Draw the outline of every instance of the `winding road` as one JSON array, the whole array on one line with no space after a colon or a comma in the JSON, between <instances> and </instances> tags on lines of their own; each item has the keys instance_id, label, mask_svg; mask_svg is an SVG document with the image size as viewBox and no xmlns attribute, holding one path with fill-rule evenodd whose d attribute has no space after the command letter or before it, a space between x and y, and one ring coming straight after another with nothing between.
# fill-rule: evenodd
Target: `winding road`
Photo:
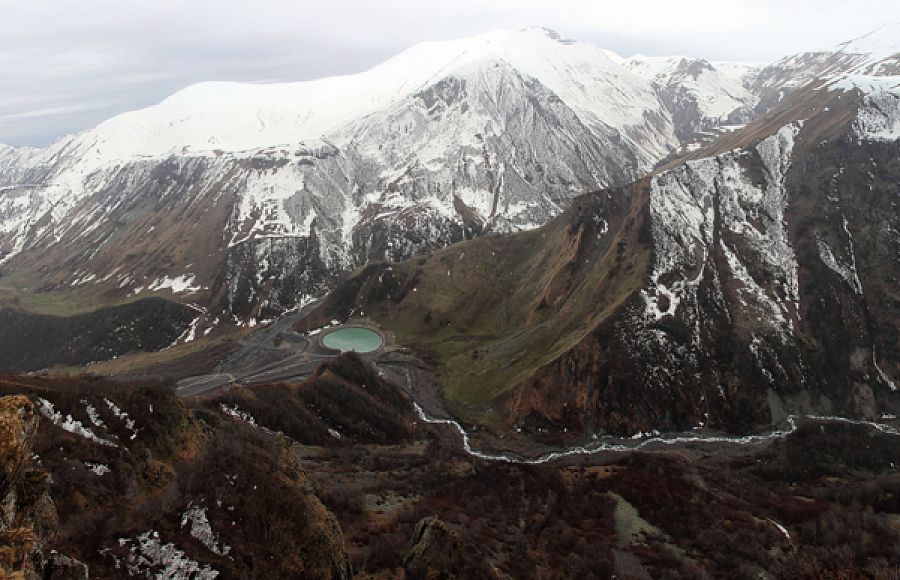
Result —
<instances>
[{"instance_id":1,"label":"winding road","mask_svg":"<svg viewBox=\"0 0 900 580\"><path fill-rule=\"evenodd\" d=\"M293 330L293 324L320 304L316 301L295 312L286 315L276 321L249 334L239 341L238 349L226 357L209 373L179 380L175 392L182 397L191 397L234 385L292 380L301 380L309 375L325 360L334 355L316 353L309 338Z\"/></svg>"}]
</instances>

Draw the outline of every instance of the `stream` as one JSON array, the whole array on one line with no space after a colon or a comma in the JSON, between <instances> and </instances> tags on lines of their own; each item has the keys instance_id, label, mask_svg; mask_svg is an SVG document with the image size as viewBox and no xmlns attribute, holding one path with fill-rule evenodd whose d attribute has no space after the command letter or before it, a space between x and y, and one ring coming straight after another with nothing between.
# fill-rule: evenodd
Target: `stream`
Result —
<instances>
[{"instance_id":1,"label":"stream","mask_svg":"<svg viewBox=\"0 0 900 580\"><path fill-rule=\"evenodd\" d=\"M451 426L460 434L464 450L469 455L482 460L531 465L543 464L567 457L596 454L602 452L628 452L642 449L653 445L702 444L717 444L756 445L789 436L799 428L799 421L804 420L823 423L841 423L866 426L891 435L900 436L900 431L891 426L871 421L851 419L837 416L791 415L786 418L789 428L775 430L762 434L742 436L712 435L678 435L666 436L656 435L643 438L622 439L617 437L611 441L599 441L584 445L547 453L533 458L517 457L499 453L490 453L473 448L470 442L470 437L461 424L454 420L437 418L427 414L419 404L414 401L414 407L419 418L426 423Z\"/></svg>"}]
</instances>

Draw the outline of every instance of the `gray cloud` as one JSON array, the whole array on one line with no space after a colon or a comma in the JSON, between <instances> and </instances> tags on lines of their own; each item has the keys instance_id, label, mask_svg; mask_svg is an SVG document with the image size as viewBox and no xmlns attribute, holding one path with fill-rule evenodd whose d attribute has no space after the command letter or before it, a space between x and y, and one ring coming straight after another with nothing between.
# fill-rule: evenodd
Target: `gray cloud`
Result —
<instances>
[{"instance_id":1,"label":"gray cloud","mask_svg":"<svg viewBox=\"0 0 900 580\"><path fill-rule=\"evenodd\" d=\"M860 35L884 23L900 20L900 5L894 0L845 1L769 0L627 0L456 0L452 2L424 2L420 0L346 1L329 2L258 0L252 3L233 0L157 0L153 2L28 0L0 0L0 143L42 145L65 133L84 130L115 114L153 104L185 86L205 80L273 81L306 79L361 71L420 41L456 38L501 28L543 25L623 54L688 54L714 59L769 61L792 52L827 47Z\"/></svg>"}]
</instances>

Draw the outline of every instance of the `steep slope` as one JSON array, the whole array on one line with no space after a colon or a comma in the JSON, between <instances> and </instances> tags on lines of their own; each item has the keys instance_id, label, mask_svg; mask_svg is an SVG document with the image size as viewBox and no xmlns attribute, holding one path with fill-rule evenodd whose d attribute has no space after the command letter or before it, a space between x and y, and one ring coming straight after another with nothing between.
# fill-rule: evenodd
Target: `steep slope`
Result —
<instances>
[{"instance_id":1,"label":"steep slope","mask_svg":"<svg viewBox=\"0 0 900 580\"><path fill-rule=\"evenodd\" d=\"M897 94L881 91L869 94L838 88L801 91L764 118L733 135L734 149L683 163L627 188L587 196L550 224L528 234L483 238L452 247L426 258L397 265L372 265L340 287L306 324L315 326L323 316L345 316L362 311L396 333L398 339L434 361L445 397L455 413L495 425L586 436L605 431L624 433L705 427L744 431L781 421L790 412L832 413L874 418L897 407L898 345L895 331L900 311L896 287L900 264L897 208Z\"/></svg>"},{"instance_id":2,"label":"steep slope","mask_svg":"<svg viewBox=\"0 0 900 580\"><path fill-rule=\"evenodd\" d=\"M49 548L58 523L56 506L47 491L47 473L38 467L32 452L39 421L35 409L26 396L6 396L0 398L0 498L4 507L0 517L0 573L5 578L47 578L58 577L82 580L88 579L88 568L83 564Z\"/></svg>"},{"instance_id":3,"label":"steep slope","mask_svg":"<svg viewBox=\"0 0 900 580\"><path fill-rule=\"evenodd\" d=\"M650 258L647 246L638 242L644 219L639 210L647 196L641 184L628 191L578 198L571 209L539 230L508 236L490 236L455 245L422 258L397 264L373 264L330 294L323 306L300 323L310 328L320 325L328 316L362 312L394 331L401 343L413 346L441 363L441 376L451 403L484 405L526 377L533 369L558 357L625 302L639 288Z\"/></svg>"},{"instance_id":4,"label":"steep slope","mask_svg":"<svg viewBox=\"0 0 900 580\"><path fill-rule=\"evenodd\" d=\"M745 138L729 133L779 101L771 95L833 82L822 74L853 73L844 82L867 83L861 73L885 75L893 71L891 28L813 58L780 62L756 74L751 66L677 57L623 57L542 29L492 33L458 41L421 44L362 74L315 81L269 85L207 83L188 88L153 107L118 116L83 134L63 138L46 149L0 147L0 296L25 297L23 307L34 301L106 305L151 295L189 304L201 313L190 337L268 321L327 292L341 274L375 260L401 260L486 233L527 230L549 221L583 192L633 182L659 164L693 155L714 142L717 153ZM795 110L782 124L804 117ZM837 58L841 66L821 65Z\"/></svg>"},{"instance_id":5,"label":"steep slope","mask_svg":"<svg viewBox=\"0 0 900 580\"><path fill-rule=\"evenodd\" d=\"M4 501L0 539L0 570L46 578L348 578L351 570L359 577L534 578L551 571L572 578L647 577L808 577L851 571L875 575L893 564L900 536L895 522L900 458L896 432L834 421L812 422L760 448L697 447L582 457L536 465L484 461L461 450L457 431L419 421L406 393L351 355L330 362L303 385L255 385L182 405L167 390L145 384L115 384L71 378L62 381L0 376L0 392L27 392L0 398L0 488ZM344 405L343 396L363 397L359 404ZM286 455L285 434L296 443Z\"/></svg>"}]
</instances>

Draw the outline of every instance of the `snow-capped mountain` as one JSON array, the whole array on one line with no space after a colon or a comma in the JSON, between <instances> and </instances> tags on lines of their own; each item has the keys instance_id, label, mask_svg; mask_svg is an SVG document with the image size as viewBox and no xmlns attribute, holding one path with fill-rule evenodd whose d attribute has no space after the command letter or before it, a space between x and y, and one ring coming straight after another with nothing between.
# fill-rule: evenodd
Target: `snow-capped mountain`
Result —
<instances>
[{"instance_id":1,"label":"snow-capped mountain","mask_svg":"<svg viewBox=\"0 0 900 580\"><path fill-rule=\"evenodd\" d=\"M756 66L686 58L622 57L587 43L567 39L543 28L496 32L462 40L418 45L363 73L313 81L267 85L210 82L192 86L147 109L119 115L86 132L61 139L46 149L0 147L0 273L8 286L89 295L99 302L151 292L166 292L215 312L208 321L232 319L246 323L278 314L329 288L334 276L376 259L400 259L488 231L531 229L563 211L574 197L587 191L628 183L652 171L656 164L746 122L766 108L773 90L780 95L821 74L820 60L850 61L861 72L888 71L887 48L862 52L879 43L873 37L843 45L828 57L787 59L756 72Z\"/></svg>"}]
</instances>

